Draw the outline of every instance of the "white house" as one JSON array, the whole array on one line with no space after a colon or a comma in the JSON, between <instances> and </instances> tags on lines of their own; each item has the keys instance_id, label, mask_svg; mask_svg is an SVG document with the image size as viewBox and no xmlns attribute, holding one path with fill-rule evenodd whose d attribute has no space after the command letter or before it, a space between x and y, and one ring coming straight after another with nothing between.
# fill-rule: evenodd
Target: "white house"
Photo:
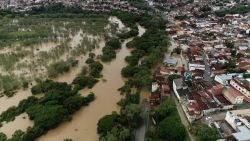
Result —
<instances>
[{"instance_id":1,"label":"white house","mask_svg":"<svg viewBox=\"0 0 250 141\"><path fill-rule=\"evenodd\" d=\"M194 63L188 63L188 68L190 71L195 70L205 70L205 65L204 64Z\"/></svg>"},{"instance_id":2,"label":"white house","mask_svg":"<svg viewBox=\"0 0 250 141\"><path fill-rule=\"evenodd\" d=\"M235 78L230 81L230 85L240 92L242 94L245 96L245 100L250 102L250 90L249 92L250 88L250 82L246 81L248 80L237 78Z\"/></svg>"},{"instance_id":3,"label":"white house","mask_svg":"<svg viewBox=\"0 0 250 141\"><path fill-rule=\"evenodd\" d=\"M229 84L228 81L232 79L233 75L223 74L219 75L216 75L214 79L215 81L223 85L228 85Z\"/></svg>"},{"instance_id":4,"label":"white house","mask_svg":"<svg viewBox=\"0 0 250 141\"><path fill-rule=\"evenodd\" d=\"M248 109L246 110L227 111L225 119L228 123L236 132L231 134L234 136L233 137L238 141L250 141L250 125L249 121L245 118L245 116L249 116L250 112L250 109Z\"/></svg>"}]
</instances>

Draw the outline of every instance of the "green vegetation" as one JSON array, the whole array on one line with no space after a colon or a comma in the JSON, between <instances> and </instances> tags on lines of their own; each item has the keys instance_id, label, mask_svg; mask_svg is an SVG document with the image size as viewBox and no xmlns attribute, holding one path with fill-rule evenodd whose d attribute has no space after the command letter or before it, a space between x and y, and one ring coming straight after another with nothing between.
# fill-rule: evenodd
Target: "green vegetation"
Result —
<instances>
[{"instance_id":1,"label":"green vegetation","mask_svg":"<svg viewBox=\"0 0 250 141\"><path fill-rule=\"evenodd\" d=\"M3 94L9 97L13 96L15 94L15 90L18 89L21 84L21 83L17 77L13 75L0 75L0 88L3 92Z\"/></svg>"},{"instance_id":2,"label":"green vegetation","mask_svg":"<svg viewBox=\"0 0 250 141\"><path fill-rule=\"evenodd\" d=\"M124 36L128 38L135 34L139 30L135 28L137 22L141 25L146 28L146 32L140 37L135 37L132 41L127 44L127 47L132 48L131 56L127 56L125 59L129 66L124 67L121 72L123 76L128 78L123 87L119 88L121 94L126 95L117 103L121 107L120 114L115 112L100 119L98 123L98 132L100 136L100 140L103 141L117 140L122 141L133 140L135 128L137 128L140 124L141 119L143 118L141 108L139 105L140 96L139 95L141 89L150 87L152 82L152 76L151 71L161 60L164 56L164 53L167 49L170 43L167 35L164 30L165 25L165 21L158 15L137 14L122 12L124 13L114 13L125 25L129 27L133 30L134 29L135 33ZM136 93L132 93L130 89L134 88L138 90Z\"/></svg>"},{"instance_id":3,"label":"green vegetation","mask_svg":"<svg viewBox=\"0 0 250 141\"><path fill-rule=\"evenodd\" d=\"M55 82L51 80L47 80L40 83L32 88L32 93L35 94L43 92L45 94L43 98L38 99L32 96L25 100L21 101L17 107L12 107L7 110L0 115L0 122L6 121L8 122L14 120L16 116L20 115L21 113L26 112L30 119L34 121L34 127L29 127L26 133L22 133L22 136L18 136L18 141L32 141L48 131L49 130L58 126L61 122L69 120L71 114L78 110L83 106L87 106L90 102L94 100L95 98L94 94L92 93L85 97L80 96L77 91L72 89L72 86L67 84L68 83L63 83ZM13 138L15 134L11 137ZM4 134L2 137L4 138Z\"/></svg>"},{"instance_id":4,"label":"green vegetation","mask_svg":"<svg viewBox=\"0 0 250 141\"><path fill-rule=\"evenodd\" d=\"M178 78L182 78L181 77L180 75L172 74L173 75L169 75L167 79L167 82L171 89L173 89L173 80Z\"/></svg>"},{"instance_id":5,"label":"green vegetation","mask_svg":"<svg viewBox=\"0 0 250 141\"><path fill-rule=\"evenodd\" d=\"M100 119L98 123L98 132L100 136L100 141L110 141L110 139L111 139L115 141L124 141L133 140L134 137L133 132L134 128L138 126L140 122L141 118L141 110L138 104L128 104L123 110L122 109L120 114L114 112L110 115L107 115Z\"/></svg>"},{"instance_id":6,"label":"green vegetation","mask_svg":"<svg viewBox=\"0 0 250 141\"><path fill-rule=\"evenodd\" d=\"M197 141L214 141L218 139L219 139L220 135L219 137L219 134L215 128L211 128L208 126L204 124L200 124L198 125L193 125L192 128L192 135L193 133L196 137Z\"/></svg>"},{"instance_id":7,"label":"green vegetation","mask_svg":"<svg viewBox=\"0 0 250 141\"><path fill-rule=\"evenodd\" d=\"M1 113L0 118L0 122L6 121L7 122L13 121L15 118L15 116L17 116L23 113L24 111L25 113L25 109L26 109L31 106L32 106L38 102L38 99L32 96L30 97L27 98L27 99L20 101L17 107L14 106L9 108L5 111Z\"/></svg>"},{"instance_id":8,"label":"green vegetation","mask_svg":"<svg viewBox=\"0 0 250 141\"><path fill-rule=\"evenodd\" d=\"M243 76L245 78L250 78L250 74L248 73L244 73Z\"/></svg>"},{"instance_id":9,"label":"green vegetation","mask_svg":"<svg viewBox=\"0 0 250 141\"><path fill-rule=\"evenodd\" d=\"M226 15L227 14L244 14L250 12L250 6L237 6L233 7L229 9L216 11L215 14L220 17L222 17Z\"/></svg>"},{"instance_id":10,"label":"green vegetation","mask_svg":"<svg viewBox=\"0 0 250 141\"><path fill-rule=\"evenodd\" d=\"M174 49L174 52L179 55L181 52L183 50L179 47L178 47Z\"/></svg>"},{"instance_id":11,"label":"green vegetation","mask_svg":"<svg viewBox=\"0 0 250 141\"><path fill-rule=\"evenodd\" d=\"M62 141L74 141L71 139L65 139Z\"/></svg>"},{"instance_id":12,"label":"green vegetation","mask_svg":"<svg viewBox=\"0 0 250 141\"><path fill-rule=\"evenodd\" d=\"M100 74L103 69L103 65L98 61L95 61L89 64L89 75L93 77L98 78L101 76Z\"/></svg>"},{"instance_id":13,"label":"green vegetation","mask_svg":"<svg viewBox=\"0 0 250 141\"><path fill-rule=\"evenodd\" d=\"M151 125L147 134L147 140L158 141L172 140L177 141L184 141L188 139L188 136L185 129L184 125L181 124L180 118L177 111L176 106L174 102L174 99L170 97L169 97L165 100L164 100L160 107L156 108L153 112L153 113L151 117L155 120L156 124L157 125Z\"/></svg>"},{"instance_id":14,"label":"green vegetation","mask_svg":"<svg viewBox=\"0 0 250 141\"><path fill-rule=\"evenodd\" d=\"M116 50L121 48L121 41L120 43L119 39L115 38L113 38L108 41L107 42L105 46L105 48L104 46L102 50L103 56L102 54L101 59L103 62L107 62L110 61L115 58L116 58Z\"/></svg>"},{"instance_id":15,"label":"green vegetation","mask_svg":"<svg viewBox=\"0 0 250 141\"><path fill-rule=\"evenodd\" d=\"M108 20L109 14L101 14L96 12L84 11L77 6L65 7L61 4L52 4L34 8L32 11L20 12L15 12L8 10L0 10L0 29L1 33L0 38L0 48L1 52L0 57L0 66L2 70L8 72L7 74L3 74L3 77L12 76L7 79L12 79L16 81L6 81L10 83L4 88L0 88L5 95L12 96L15 92L16 89L22 88L27 88L27 84L34 78L42 78L43 80L47 78L46 69L47 68L47 72L50 78L53 78L60 74L69 71L69 64L62 62L62 57L71 58L75 59L77 56L84 55L89 51L98 47L100 42L108 33L105 28L109 24ZM20 78L14 75L23 75L25 82ZM72 40L79 37L79 41ZM7 80L4 77L3 80Z\"/></svg>"},{"instance_id":16,"label":"green vegetation","mask_svg":"<svg viewBox=\"0 0 250 141\"><path fill-rule=\"evenodd\" d=\"M51 78L55 78L60 74L62 74L69 71L71 67L73 67L77 65L78 64L78 60L72 59L74 58L70 58L68 59L66 60L68 61L61 61L54 63L49 66L48 65L47 72L49 77Z\"/></svg>"},{"instance_id":17,"label":"green vegetation","mask_svg":"<svg viewBox=\"0 0 250 141\"><path fill-rule=\"evenodd\" d=\"M127 39L131 37L137 36L139 32L137 27L135 25L132 29L131 27L131 30L126 32L121 33L117 35L120 39Z\"/></svg>"},{"instance_id":18,"label":"green vegetation","mask_svg":"<svg viewBox=\"0 0 250 141\"><path fill-rule=\"evenodd\" d=\"M164 56L164 52L166 51L169 44L168 38L164 31L157 29L152 28L154 29L149 28L141 37L136 37L134 40L127 44L129 48L133 48L136 50L132 51L132 55L128 57L127 56L125 60L128 62L128 66L124 67L121 72L124 77L133 78L136 88L142 88L147 87L151 84L152 78L151 72L150 70L158 64L162 60Z\"/></svg>"},{"instance_id":19,"label":"green vegetation","mask_svg":"<svg viewBox=\"0 0 250 141\"><path fill-rule=\"evenodd\" d=\"M90 76L80 76L76 77L73 81L72 84L74 84L75 88L78 89L82 89L86 87L87 86L90 90L90 88L94 88L93 87L98 81L98 80Z\"/></svg>"}]
</instances>

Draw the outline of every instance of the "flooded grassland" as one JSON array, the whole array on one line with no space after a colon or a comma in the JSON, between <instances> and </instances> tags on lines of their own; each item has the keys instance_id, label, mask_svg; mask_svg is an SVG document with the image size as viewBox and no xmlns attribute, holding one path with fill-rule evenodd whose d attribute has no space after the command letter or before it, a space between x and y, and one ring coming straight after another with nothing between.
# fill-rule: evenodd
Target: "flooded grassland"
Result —
<instances>
[{"instance_id":1,"label":"flooded grassland","mask_svg":"<svg viewBox=\"0 0 250 141\"><path fill-rule=\"evenodd\" d=\"M76 76L80 73L83 66L87 66L85 62L90 52L101 55L106 39L113 36L118 32L124 30L129 30L120 20L115 17L102 17L104 18L92 19L90 18L86 19L64 20L38 19L30 21L24 18L18 19L4 19L0 20L0 29L6 36L0 36L0 40L2 43L0 47L0 87L2 95L0 99L0 113L12 106L15 106L22 100L32 95L29 88L38 81L48 78L48 67L52 64L62 60L65 61L71 58L78 60L78 64L65 73L59 75L52 79L59 82L64 82L71 83ZM131 53L126 47L126 43L132 40L132 38L126 40L122 42L122 47L117 53L117 57L109 63L104 63L104 68L102 72L103 78L91 89L84 89L79 92L83 95L93 92L96 94L96 100L92 102L90 106L81 109L72 116L72 121L63 123L59 127L52 130L37 140L41 141L61 141L68 137L76 141L84 140L93 141L98 141L97 128L97 121L103 116L119 109L116 104L121 98L117 89L123 85L124 81L120 73L121 69L126 65L123 59ZM9 138L18 129L25 131L30 126L34 124L28 117L25 112L15 118L15 120L8 123L3 123L0 132L5 133ZM140 37L145 32L144 28L138 25ZM5 91L16 93L11 97L6 96ZM12 79L11 83L5 84L5 82ZM28 88L23 85L28 82ZM7 22L6 26L2 25Z\"/></svg>"}]
</instances>

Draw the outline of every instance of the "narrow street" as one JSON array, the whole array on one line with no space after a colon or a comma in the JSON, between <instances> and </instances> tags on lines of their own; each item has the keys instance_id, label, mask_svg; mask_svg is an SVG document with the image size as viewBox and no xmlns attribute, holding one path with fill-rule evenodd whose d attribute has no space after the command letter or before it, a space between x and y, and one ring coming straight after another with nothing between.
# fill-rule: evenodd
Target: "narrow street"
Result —
<instances>
[{"instance_id":1,"label":"narrow street","mask_svg":"<svg viewBox=\"0 0 250 141\"><path fill-rule=\"evenodd\" d=\"M142 111L143 115L144 118L140 127L136 129L135 136L135 141L144 141L145 135L148 127L149 121L149 114L150 106L148 102L149 101L144 100L141 104L143 112Z\"/></svg>"},{"instance_id":2,"label":"narrow street","mask_svg":"<svg viewBox=\"0 0 250 141\"><path fill-rule=\"evenodd\" d=\"M172 94L172 95L174 98L176 106L178 112L182 123L185 127L188 134L190 138L190 141L195 141L194 137L193 136L189 131L188 129L189 127L189 123L185 115L185 113L184 113L180 104L177 100L173 93Z\"/></svg>"}]
</instances>

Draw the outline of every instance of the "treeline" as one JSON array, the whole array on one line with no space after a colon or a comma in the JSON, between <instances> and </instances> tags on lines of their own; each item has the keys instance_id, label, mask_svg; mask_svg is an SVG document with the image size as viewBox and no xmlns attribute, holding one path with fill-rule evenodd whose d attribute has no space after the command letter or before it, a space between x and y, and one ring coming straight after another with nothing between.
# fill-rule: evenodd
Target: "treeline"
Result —
<instances>
[{"instance_id":1,"label":"treeline","mask_svg":"<svg viewBox=\"0 0 250 141\"><path fill-rule=\"evenodd\" d=\"M247 6L236 6L229 9L221 10L215 12L216 15L220 17L222 17L226 15L227 14L244 14L250 12L250 6L249 5Z\"/></svg>"},{"instance_id":2,"label":"treeline","mask_svg":"<svg viewBox=\"0 0 250 141\"><path fill-rule=\"evenodd\" d=\"M88 65L88 67L83 67L81 72L79 73L77 77L75 77L72 83L72 84L74 87L74 89L79 90L84 88L87 87L90 89L91 88L99 81L97 78L101 77L101 74L100 74L103 69L103 65L98 61L95 61L95 54L90 52L89 57L86 61L86 62Z\"/></svg>"},{"instance_id":3,"label":"treeline","mask_svg":"<svg viewBox=\"0 0 250 141\"><path fill-rule=\"evenodd\" d=\"M152 79L151 69L155 67L162 60L164 56L164 54L167 50L169 43L168 38L165 32L161 30L152 28L147 28L147 31L140 37L136 37L134 40L127 44L127 46L134 49L131 53L131 56L127 56L125 60L128 64L128 66L124 67L121 72L123 76L129 78L133 78L134 86L139 89L143 88L148 87L151 85Z\"/></svg>"},{"instance_id":4,"label":"treeline","mask_svg":"<svg viewBox=\"0 0 250 141\"><path fill-rule=\"evenodd\" d=\"M121 109L120 113L114 112L110 115L107 115L100 119L98 123L98 133L100 136L99 140L102 141L112 141L110 140L119 141L130 141L134 140L134 129L138 127L140 124L142 120L141 111L142 113L141 108L139 105L139 93L133 94L130 94L132 93L126 95L126 98L124 98L119 102L121 107Z\"/></svg>"},{"instance_id":5,"label":"treeline","mask_svg":"<svg viewBox=\"0 0 250 141\"><path fill-rule=\"evenodd\" d=\"M184 126L181 122L179 115L177 111L176 106L174 102L174 99L170 97L169 97L165 100L164 100L162 104L152 112L151 119L152 117L155 121L156 125L152 125L150 126L146 136L146 140L149 141L167 141L165 140L172 141L187 141L188 139L189 138Z\"/></svg>"},{"instance_id":6,"label":"treeline","mask_svg":"<svg viewBox=\"0 0 250 141\"><path fill-rule=\"evenodd\" d=\"M103 141L117 140L122 141L133 141L135 136L134 134L135 129L139 126L143 118L141 108L139 104L140 98L140 89L147 88L151 87L152 79L151 69L155 67L161 61L164 56L164 53L167 49L170 44L168 37L164 30L165 22L159 15L137 14L122 12L124 13L116 12L115 11L114 15L121 19L124 24L131 29L135 31L138 31L136 24L137 23L145 27L147 31L140 37L135 37L131 42L127 44L127 47L133 48L131 56L127 56L125 60L128 62L128 66L124 67L121 72L123 76L128 78L124 85L119 90L124 97L117 103L121 108L120 113L115 112L110 115L107 115L100 119L98 123L98 132L100 136L100 140ZM135 87L138 90L135 93L130 90ZM128 34L127 38L132 37L132 34Z\"/></svg>"},{"instance_id":7,"label":"treeline","mask_svg":"<svg viewBox=\"0 0 250 141\"><path fill-rule=\"evenodd\" d=\"M26 112L30 119L34 121L34 127L29 127L25 133L24 132L16 131L12 138L10 140L15 137L16 140L21 141L33 141L40 136L44 134L49 130L55 128L62 122L70 120L72 114L83 106L87 106L90 102L94 100L95 98L94 94L92 93L85 97L81 96L78 92L72 88L72 86L66 83L55 82L51 80L47 80L37 85L32 88L32 94L36 94L41 92L45 93L43 97L39 99L33 96L32 96L25 100L22 100L17 107L12 107L7 110L0 115L0 122L6 121L10 121L14 120L16 116L20 115L21 113ZM1 132L0 137L3 141L7 141L6 136Z\"/></svg>"},{"instance_id":8,"label":"treeline","mask_svg":"<svg viewBox=\"0 0 250 141\"><path fill-rule=\"evenodd\" d=\"M194 136L195 135L196 140L199 141L214 141L219 139L220 137L220 136L216 128L212 128L205 124L193 124L191 128L191 132Z\"/></svg>"}]
</instances>

